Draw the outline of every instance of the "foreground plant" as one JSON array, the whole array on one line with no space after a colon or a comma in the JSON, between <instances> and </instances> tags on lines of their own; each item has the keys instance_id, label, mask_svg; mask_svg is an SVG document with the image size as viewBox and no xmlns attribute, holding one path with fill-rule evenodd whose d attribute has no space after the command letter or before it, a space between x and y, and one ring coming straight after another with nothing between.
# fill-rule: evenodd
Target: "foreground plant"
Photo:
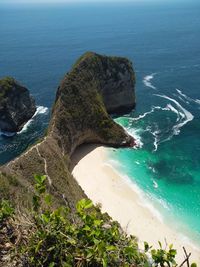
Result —
<instances>
[{"instance_id":1,"label":"foreground plant","mask_svg":"<svg viewBox=\"0 0 200 267\"><path fill-rule=\"evenodd\" d=\"M14 211L14 210L9 201L5 200L1 200L0 203L0 224L1 224L7 219L13 215Z\"/></svg>"},{"instance_id":2,"label":"foreground plant","mask_svg":"<svg viewBox=\"0 0 200 267\"><path fill-rule=\"evenodd\" d=\"M114 221L106 214L102 214L99 207L94 206L91 201L87 199L83 199L77 203L75 217L71 218L69 210L65 207L60 207L56 209L52 209L52 203L51 196L46 191L45 182L46 176L35 176L36 183L35 188L35 194L33 198L33 209L32 213L34 224L31 236L27 238L26 245L23 246L21 252L22 258L25 259L24 266L45 267L69 267L73 266L86 267L96 267L105 266L114 267L118 266L129 267L142 266L146 267L150 266L155 267L159 266L163 267L165 266L172 267L177 266L175 260L176 252L171 245L167 250L162 248L161 243L159 249L155 250L145 242L144 252L139 250L137 240L134 236L128 236L123 232L118 223ZM193 263L192 267L197 267Z\"/></svg>"},{"instance_id":3,"label":"foreground plant","mask_svg":"<svg viewBox=\"0 0 200 267\"><path fill-rule=\"evenodd\" d=\"M122 231L118 223L111 221L109 216L101 213L99 207L95 207L89 199L83 199L77 203L76 212L76 219L77 223L72 223L69 215L69 211L65 206L51 211L51 196L46 193L45 182L45 176L35 176L37 183L35 187L36 193L33 198L34 210L34 218L36 227L34 232L23 251L27 256L30 266L47 266L51 267L56 266L140 266L148 266L147 256L139 251L136 238L132 236L128 237Z\"/></svg>"}]
</instances>

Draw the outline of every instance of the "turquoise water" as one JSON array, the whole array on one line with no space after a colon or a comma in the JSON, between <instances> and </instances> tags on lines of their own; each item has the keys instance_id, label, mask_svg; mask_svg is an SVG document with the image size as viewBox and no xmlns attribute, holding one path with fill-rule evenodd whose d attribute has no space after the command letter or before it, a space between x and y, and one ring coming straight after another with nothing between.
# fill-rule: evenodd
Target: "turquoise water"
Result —
<instances>
[{"instance_id":1,"label":"turquoise water","mask_svg":"<svg viewBox=\"0 0 200 267\"><path fill-rule=\"evenodd\" d=\"M199 1L191 1L161 1L161 3L132 3L76 5L38 6L16 6L0 5L0 76L11 75L29 88L40 108L38 113L29 125L20 133L10 138L0 137L0 163L3 164L21 153L41 136L47 128L55 95L59 82L77 58L86 51L90 50L110 55L126 56L133 61L137 79L136 91L137 99L137 106L135 111L123 117L115 119L138 139L138 149L121 149L111 154L111 158L115 159L120 164L118 168L143 190L147 196L166 219L174 226L174 217L176 221L176 227L185 232L184 227L188 227L193 233L193 237L199 240L200 230L200 117L200 18L199 14L200 6Z\"/></svg>"},{"instance_id":2,"label":"turquoise water","mask_svg":"<svg viewBox=\"0 0 200 267\"><path fill-rule=\"evenodd\" d=\"M200 172L199 155L200 146L199 135L200 123L198 118L199 114L200 104L198 99L192 99L176 89L173 94L173 98L158 94L159 89L153 88L155 96L163 99L159 106L151 105L150 110L137 116L135 112L115 119L122 126L137 140L137 149L120 149L110 153L110 157L120 163L114 166L123 174L124 174L144 191L147 198L161 214L170 225L181 233L187 233L188 237L200 244ZM150 85L154 87L152 80ZM198 114L195 116L195 110Z\"/></svg>"}]
</instances>

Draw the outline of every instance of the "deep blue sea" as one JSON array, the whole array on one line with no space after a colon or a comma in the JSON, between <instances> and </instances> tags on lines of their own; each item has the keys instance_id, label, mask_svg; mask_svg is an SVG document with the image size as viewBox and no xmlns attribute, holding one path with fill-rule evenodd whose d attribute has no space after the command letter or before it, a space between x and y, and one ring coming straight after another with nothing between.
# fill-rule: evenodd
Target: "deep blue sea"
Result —
<instances>
[{"instance_id":1,"label":"deep blue sea","mask_svg":"<svg viewBox=\"0 0 200 267\"><path fill-rule=\"evenodd\" d=\"M198 241L200 236L200 1L163 1L155 3L132 3L42 6L6 6L0 5L0 76L12 76L28 87L35 98L38 106L38 112L22 132L13 137L7 138L0 136L0 163L2 164L17 156L42 135L47 127L57 87L64 75L79 56L86 51L93 51L109 55L126 56L133 61L137 79L136 91L137 99L137 106L135 111L115 120L121 124L132 134L137 138L138 149L120 149L115 152L110 152L110 157L116 162L116 167L143 191L147 198L167 221L174 226L174 218L176 222L175 226L181 231L191 231L190 236Z\"/></svg>"}]
</instances>

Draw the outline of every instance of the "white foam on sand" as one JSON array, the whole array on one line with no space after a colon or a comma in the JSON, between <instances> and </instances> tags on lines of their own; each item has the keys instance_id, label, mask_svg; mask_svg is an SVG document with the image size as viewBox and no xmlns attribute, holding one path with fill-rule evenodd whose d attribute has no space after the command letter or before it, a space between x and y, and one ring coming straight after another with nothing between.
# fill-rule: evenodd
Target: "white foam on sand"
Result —
<instances>
[{"instance_id":1,"label":"white foam on sand","mask_svg":"<svg viewBox=\"0 0 200 267\"><path fill-rule=\"evenodd\" d=\"M136 193L139 199L138 204L146 208L161 222L163 222L163 218L160 212L155 207L151 201L150 203L150 197L149 197L141 190L137 184L133 182L133 181L129 176L121 174L121 173L116 171L113 167L114 166L110 165L110 169L111 167L113 171L114 172L123 179L126 184Z\"/></svg>"},{"instance_id":2,"label":"white foam on sand","mask_svg":"<svg viewBox=\"0 0 200 267\"><path fill-rule=\"evenodd\" d=\"M121 175L113 166L110 166L110 160L106 155L106 149L102 147L99 147L92 150L77 162L78 156L75 159L76 165L72 172L73 175L88 197L95 203L100 203L102 207L102 212L107 212L113 219L118 221L125 230L130 234L137 236L139 240L140 248L143 249L143 242L146 241L151 245L158 248L158 240L165 244L165 239L169 244L173 243L178 252L177 262L181 263L185 257L181 246L185 246L188 252L192 252L191 261L192 262L200 263L200 249L189 244L182 238L174 226L167 225L164 218L156 208L159 204L163 209L170 208L167 204L161 200L157 200L152 196L144 192L125 175ZM84 147L83 147L76 151L76 155L84 155L83 154Z\"/></svg>"}]
</instances>

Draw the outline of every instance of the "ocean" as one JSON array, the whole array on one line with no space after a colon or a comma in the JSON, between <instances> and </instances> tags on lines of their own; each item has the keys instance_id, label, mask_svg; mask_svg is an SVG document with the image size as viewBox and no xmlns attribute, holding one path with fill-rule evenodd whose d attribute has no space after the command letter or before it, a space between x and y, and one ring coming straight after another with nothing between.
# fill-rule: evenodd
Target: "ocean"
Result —
<instances>
[{"instance_id":1,"label":"ocean","mask_svg":"<svg viewBox=\"0 0 200 267\"><path fill-rule=\"evenodd\" d=\"M49 6L45 5L23 6L0 5L0 77L12 76L28 87L35 98L38 108L34 117L19 134L11 137L0 136L0 163L3 164L16 157L42 136L47 128L56 91L60 81L79 56L86 51L92 51L109 55L125 56L132 60L136 74L137 80L136 88L137 104L136 109L130 113L114 119L119 123L132 135L137 139L137 149L130 149L108 150L111 164L144 194L144 204L149 205L155 214L186 236L200 243L200 110L200 94L199 90L200 82L200 2L189 1L168 1L139 3L82 4Z\"/></svg>"}]
</instances>

